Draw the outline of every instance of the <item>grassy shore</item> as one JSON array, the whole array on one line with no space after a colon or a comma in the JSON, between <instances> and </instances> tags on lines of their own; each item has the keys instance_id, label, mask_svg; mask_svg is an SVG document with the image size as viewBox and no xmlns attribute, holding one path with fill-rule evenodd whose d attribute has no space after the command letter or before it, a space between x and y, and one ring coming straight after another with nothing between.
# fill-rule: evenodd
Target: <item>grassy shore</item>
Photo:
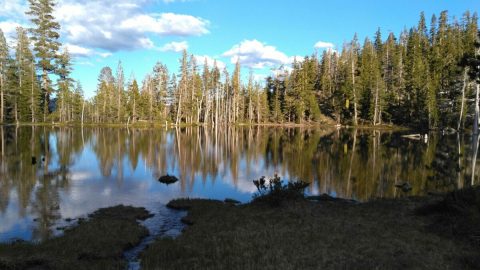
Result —
<instances>
[{"instance_id":1,"label":"grassy shore","mask_svg":"<svg viewBox=\"0 0 480 270\"><path fill-rule=\"evenodd\" d=\"M238 204L233 200L220 201L196 199L180 199L171 201L167 207L189 211L182 221L189 225L177 239L161 238L149 246L141 255L142 269L478 269L480 262L480 188L472 188L443 195L397 199L381 199L363 203L322 196L310 197L286 196L258 197L248 204ZM125 206L118 206L98 210L76 226L66 230L64 235L38 244L19 242L0 245L0 269L125 269L124 251L138 244L149 232L137 222L151 216L145 209Z\"/></svg>"},{"instance_id":2,"label":"grassy shore","mask_svg":"<svg viewBox=\"0 0 480 270\"><path fill-rule=\"evenodd\" d=\"M356 203L344 200L335 200L328 197L311 198L317 200L300 199L285 201L280 205L275 207L265 203L257 202L238 206L220 201L183 199L171 201L168 206L172 208L188 210L188 214L184 219L185 224L190 224L181 236L175 239L160 239L150 246L141 256L143 269L479 269L480 258L480 188L465 191L455 192L443 197L430 197L389 200L384 199L363 203Z\"/></svg>"},{"instance_id":3,"label":"grassy shore","mask_svg":"<svg viewBox=\"0 0 480 270\"><path fill-rule=\"evenodd\" d=\"M109 208L101 209L90 215L88 219L79 222L78 226L66 230L63 236L51 239L39 244L20 242L0 245L0 269L4 270L15 269L122 269L126 269L126 262L122 256L125 250L138 244L142 238L148 235L148 229L138 224L137 220L142 220L151 216L145 209L125 206L118 206Z\"/></svg>"}]
</instances>

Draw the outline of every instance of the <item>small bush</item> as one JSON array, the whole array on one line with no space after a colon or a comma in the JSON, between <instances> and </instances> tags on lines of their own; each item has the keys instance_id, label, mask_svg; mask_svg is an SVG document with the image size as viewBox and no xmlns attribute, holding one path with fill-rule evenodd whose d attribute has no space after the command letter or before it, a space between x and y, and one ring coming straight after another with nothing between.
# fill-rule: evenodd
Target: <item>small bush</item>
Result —
<instances>
[{"instance_id":1,"label":"small bush","mask_svg":"<svg viewBox=\"0 0 480 270\"><path fill-rule=\"evenodd\" d=\"M256 187L258 192L254 194L253 198L253 202L264 202L274 206L280 205L283 201L290 200L296 200L305 198L305 189L310 185L302 181L290 181L286 184L283 184L281 178L277 175L273 175L275 177L268 179L264 176L257 180L253 180L253 182Z\"/></svg>"}]
</instances>

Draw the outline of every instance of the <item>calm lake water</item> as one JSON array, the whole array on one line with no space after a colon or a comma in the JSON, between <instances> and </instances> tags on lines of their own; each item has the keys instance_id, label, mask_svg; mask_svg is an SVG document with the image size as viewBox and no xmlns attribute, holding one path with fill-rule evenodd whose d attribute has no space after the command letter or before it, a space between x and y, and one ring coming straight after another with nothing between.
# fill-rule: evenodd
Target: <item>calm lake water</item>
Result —
<instances>
[{"instance_id":1,"label":"calm lake water","mask_svg":"<svg viewBox=\"0 0 480 270\"><path fill-rule=\"evenodd\" d=\"M363 201L381 197L389 198L424 194L430 191L444 191L479 183L475 149L471 136L443 135L429 135L428 139L406 139L399 133L373 130L276 128L266 127L222 128L216 131L210 128L158 129L30 127L0 126L0 241L19 239L39 241L60 234L58 227L69 225L68 219L81 217L99 208L122 204L143 206L160 216L157 226L168 223L168 217L177 213L163 207L169 200L180 197L196 197L220 199L232 198L245 202L249 201L256 189L251 180L277 173L284 179L302 180L311 183L308 192L312 194L328 193L333 196ZM168 186L157 181L159 177L168 173L179 177L180 181ZM409 182L413 189L407 193L395 187L396 183Z\"/></svg>"}]
</instances>

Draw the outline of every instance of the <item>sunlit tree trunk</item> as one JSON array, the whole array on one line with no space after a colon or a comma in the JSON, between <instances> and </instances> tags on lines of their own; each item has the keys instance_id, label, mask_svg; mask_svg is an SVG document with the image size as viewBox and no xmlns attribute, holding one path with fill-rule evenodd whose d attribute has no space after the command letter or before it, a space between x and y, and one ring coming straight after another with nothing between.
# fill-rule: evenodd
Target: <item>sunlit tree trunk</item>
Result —
<instances>
[{"instance_id":1,"label":"sunlit tree trunk","mask_svg":"<svg viewBox=\"0 0 480 270\"><path fill-rule=\"evenodd\" d=\"M473 133L474 135L478 134L479 122L479 117L480 111L479 104L480 86L480 84L477 84L476 87L475 106L475 110L473 128Z\"/></svg>"},{"instance_id":2,"label":"sunlit tree trunk","mask_svg":"<svg viewBox=\"0 0 480 270\"><path fill-rule=\"evenodd\" d=\"M372 124L377 125L378 121L377 121L379 109L378 111L378 98L379 93L378 78L377 79L376 86L374 106L374 123Z\"/></svg>"},{"instance_id":3,"label":"sunlit tree trunk","mask_svg":"<svg viewBox=\"0 0 480 270\"><path fill-rule=\"evenodd\" d=\"M462 90L461 107L459 119L457 127L458 132L459 131L461 127L463 120L463 115L465 103L465 93L467 82L468 72L468 68L465 68L464 73L463 83Z\"/></svg>"},{"instance_id":4,"label":"sunlit tree trunk","mask_svg":"<svg viewBox=\"0 0 480 270\"><path fill-rule=\"evenodd\" d=\"M48 108L48 94L49 88L48 77L48 73L46 69L44 69L43 72L43 77L44 93L44 97L43 116L43 122L46 123L46 119Z\"/></svg>"},{"instance_id":5,"label":"sunlit tree trunk","mask_svg":"<svg viewBox=\"0 0 480 270\"><path fill-rule=\"evenodd\" d=\"M358 104L357 98L355 86L355 56L352 50L351 68L352 82L352 87L354 102L354 124L355 126L358 125L358 119L357 102ZM353 51L353 48L352 49Z\"/></svg>"},{"instance_id":6,"label":"sunlit tree trunk","mask_svg":"<svg viewBox=\"0 0 480 270\"><path fill-rule=\"evenodd\" d=\"M31 68L31 78L32 82L31 87L30 105L31 113L31 122L34 123L35 121L35 111L34 106L35 108L34 90L34 86L35 82L34 78L35 72L34 64L32 61Z\"/></svg>"},{"instance_id":7,"label":"sunlit tree trunk","mask_svg":"<svg viewBox=\"0 0 480 270\"><path fill-rule=\"evenodd\" d=\"M3 123L4 121L4 82L4 77L3 73L0 72L0 123ZM3 70L4 67L0 67L0 70ZM1 62L0 65L2 65Z\"/></svg>"}]
</instances>

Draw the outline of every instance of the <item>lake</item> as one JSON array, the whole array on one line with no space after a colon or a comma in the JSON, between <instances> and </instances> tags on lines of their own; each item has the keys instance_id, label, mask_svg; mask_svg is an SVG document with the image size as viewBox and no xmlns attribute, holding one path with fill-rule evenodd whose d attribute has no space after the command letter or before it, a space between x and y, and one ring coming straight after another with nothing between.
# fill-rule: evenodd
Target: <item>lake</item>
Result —
<instances>
[{"instance_id":1,"label":"lake","mask_svg":"<svg viewBox=\"0 0 480 270\"><path fill-rule=\"evenodd\" d=\"M223 127L218 129L197 127L172 129L100 128L86 127L82 128L31 126L2 126L0 130L0 241L16 239L40 241L61 233L60 227L69 225L72 219L81 217L99 208L122 204L146 207L157 215L157 222L153 222L149 227L168 227L169 216L179 214L164 207L169 200L180 197L197 197L219 199L231 198L245 202L249 201L256 190L252 180L277 174L283 179L300 180L311 183L307 193L314 194L328 193L332 196L364 201L375 198L390 198L446 191L479 183L476 150L479 140L472 140L472 136L429 134L428 138L406 138L401 136L407 133L365 129L361 130L328 128L322 129L262 127ZM181 181L170 185L160 183L157 178L167 174L177 176ZM394 185L408 181L413 190L405 192Z\"/></svg>"}]
</instances>

